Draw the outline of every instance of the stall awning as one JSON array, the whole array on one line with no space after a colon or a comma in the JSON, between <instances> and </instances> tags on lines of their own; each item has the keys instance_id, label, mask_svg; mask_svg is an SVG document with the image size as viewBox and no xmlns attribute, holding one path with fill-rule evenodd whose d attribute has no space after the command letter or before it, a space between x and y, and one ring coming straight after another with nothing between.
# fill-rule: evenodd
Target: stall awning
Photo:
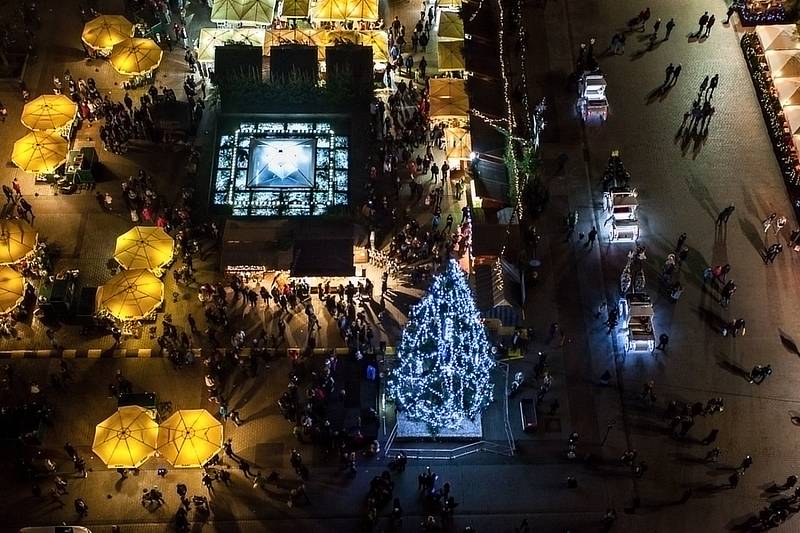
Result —
<instances>
[{"instance_id":1,"label":"stall awning","mask_svg":"<svg viewBox=\"0 0 800 533\"><path fill-rule=\"evenodd\" d=\"M796 135L800 134L800 105L794 105L792 106L788 106L783 108L784 115L789 126L792 135Z\"/></svg>"},{"instance_id":2,"label":"stall awning","mask_svg":"<svg viewBox=\"0 0 800 533\"><path fill-rule=\"evenodd\" d=\"M388 36L387 31L383 30L368 30L359 32L359 44L366 46L371 46L373 51L373 61L376 63L385 63L389 61Z\"/></svg>"},{"instance_id":3,"label":"stall awning","mask_svg":"<svg viewBox=\"0 0 800 533\"><path fill-rule=\"evenodd\" d=\"M757 25L755 30L759 40L764 50L796 50L800 49L800 38L795 24L784 24L780 25Z\"/></svg>"},{"instance_id":4,"label":"stall awning","mask_svg":"<svg viewBox=\"0 0 800 533\"><path fill-rule=\"evenodd\" d=\"M469 160L472 149L472 145L470 132L467 128L449 127L445 129L446 159Z\"/></svg>"},{"instance_id":5,"label":"stall awning","mask_svg":"<svg viewBox=\"0 0 800 533\"><path fill-rule=\"evenodd\" d=\"M521 289L518 281L514 280L511 267L502 260L498 260L494 265L480 265L475 268L475 286L476 302L482 317L500 319L505 326L514 326L520 323L520 311L518 306L521 302Z\"/></svg>"},{"instance_id":6,"label":"stall awning","mask_svg":"<svg viewBox=\"0 0 800 533\"><path fill-rule=\"evenodd\" d=\"M211 22L220 23L239 22L244 12L245 7L244 2L237 0L214 0L210 17Z\"/></svg>"},{"instance_id":7,"label":"stall awning","mask_svg":"<svg viewBox=\"0 0 800 533\"><path fill-rule=\"evenodd\" d=\"M282 2L281 13L281 18L306 18L309 14L309 0L285 0Z\"/></svg>"},{"instance_id":8,"label":"stall awning","mask_svg":"<svg viewBox=\"0 0 800 533\"><path fill-rule=\"evenodd\" d=\"M263 26L271 24L273 20L275 12L275 4L274 0L248 0L243 3L242 14L239 20L244 26L249 24Z\"/></svg>"},{"instance_id":9,"label":"stall awning","mask_svg":"<svg viewBox=\"0 0 800 533\"><path fill-rule=\"evenodd\" d=\"M215 57L215 51L216 47L223 46L227 44L240 44L263 47L266 36L266 30L259 28L237 28L233 29L221 28L204 28L200 30L197 51L197 59L201 62L213 62Z\"/></svg>"},{"instance_id":10,"label":"stall awning","mask_svg":"<svg viewBox=\"0 0 800 533\"><path fill-rule=\"evenodd\" d=\"M800 77L800 51L766 51L765 55L772 78Z\"/></svg>"},{"instance_id":11,"label":"stall awning","mask_svg":"<svg viewBox=\"0 0 800 533\"><path fill-rule=\"evenodd\" d=\"M434 78L430 80L430 117L433 119L466 119L469 114L469 100L466 93L466 81L462 79L442 78Z\"/></svg>"},{"instance_id":12,"label":"stall awning","mask_svg":"<svg viewBox=\"0 0 800 533\"><path fill-rule=\"evenodd\" d=\"M449 41L439 41L437 46L438 62L437 67L439 71L461 71L465 69L465 61L463 55L464 40L451 40Z\"/></svg>"},{"instance_id":13,"label":"stall awning","mask_svg":"<svg viewBox=\"0 0 800 533\"><path fill-rule=\"evenodd\" d=\"M368 21L376 21L379 17L378 0L319 0L313 11L312 18L318 21L339 21L350 20L357 21L361 20Z\"/></svg>"},{"instance_id":14,"label":"stall awning","mask_svg":"<svg viewBox=\"0 0 800 533\"><path fill-rule=\"evenodd\" d=\"M460 40L464 40L464 24L458 12L448 11L440 11L439 22L437 33L438 38L441 40L447 40L451 39Z\"/></svg>"}]
</instances>

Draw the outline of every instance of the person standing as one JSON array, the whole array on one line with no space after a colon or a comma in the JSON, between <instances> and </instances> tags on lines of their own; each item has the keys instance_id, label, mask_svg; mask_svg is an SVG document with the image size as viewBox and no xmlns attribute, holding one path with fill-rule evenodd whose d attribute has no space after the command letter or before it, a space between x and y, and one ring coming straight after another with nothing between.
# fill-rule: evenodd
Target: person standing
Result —
<instances>
[{"instance_id":1,"label":"person standing","mask_svg":"<svg viewBox=\"0 0 800 533\"><path fill-rule=\"evenodd\" d=\"M679 64L674 68L671 82L668 85L668 87L673 86L677 83L678 78L680 75L682 68L682 66L683 65Z\"/></svg>"},{"instance_id":2,"label":"person standing","mask_svg":"<svg viewBox=\"0 0 800 533\"><path fill-rule=\"evenodd\" d=\"M712 14L708 19L706 25L705 33L701 36L704 37L709 37L712 28L715 23L715 15Z\"/></svg>"},{"instance_id":3,"label":"person standing","mask_svg":"<svg viewBox=\"0 0 800 533\"><path fill-rule=\"evenodd\" d=\"M762 224L764 229L764 233L767 233L769 229L770 228L777 217L777 213L773 212L771 214L762 221Z\"/></svg>"},{"instance_id":4,"label":"person standing","mask_svg":"<svg viewBox=\"0 0 800 533\"><path fill-rule=\"evenodd\" d=\"M675 26L674 18L669 18L671 19L667 22L665 26L666 32L664 39L664 41L668 40Z\"/></svg>"},{"instance_id":5,"label":"person standing","mask_svg":"<svg viewBox=\"0 0 800 533\"><path fill-rule=\"evenodd\" d=\"M731 4L726 13L726 18L723 22L723 24L729 24L731 16L735 13L736 9L736 3L731 3Z\"/></svg>"},{"instance_id":6,"label":"person standing","mask_svg":"<svg viewBox=\"0 0 800 533\"><path fill-rule=\"evenodd\" d=\"M22 196L20 182L16 179L18 178L14 178L12 182L12 187L17 196L20 197Z\"/></svg>"},{"instance_id":7,"label":"person standing","mask_svg":"<svg viewBox=\"0 0 800 533\"><path fill-rule=\"evenodd\" d=\"M654 350L660 350L666 352L666 348L668 344L669 340L669 336L665 333L662 333L659 337L659 342L657 346L656 346Z\"/></svg>"},{"instance_id":8,"label":"person standing","mask_svg":"<svg viewBox=\"0 0 800 533\"><path fill-rule=\"evenodd\" d=\"M720 213L717 218L717 225L723 225L721 224L727 225L730 218L735 209L734 203L732 203L722 211ZM713 78L712 81L713 83Z\"/></svg>"},{"instance_id":9,"label":"person standing","mask_svg":"<svg viewBox=\"0 0 800 533\"><path fill-rule=\"evenodd\" d=\"M675 68L673 64L674 63L669 63L665 70L665 80L663 85L665 86L669 85L673 78Z\"/></svg>"},{"instance_id":10,"label":"person standing","mask_svg":"<svg viewBox=\"0 0 800 533\"><path fill-rule=\"evenodd\" d=\"M772 264L776 258L782 251L783 247L780 243L775 243L770 246L767 250L765 256L765 263Z\"/></svg>"},{"instance_id":11,"label":"person standing","mask_svg":"<svg viewBox=\"0 0 800 533\"><path fill-rule=\"evenodd\" d=\"M703 12L705 13L699 18L698 24L699 22L699 28L697 33L696 31L695 37L700 37L703 32L705 27L708 22L709 18L708 11Z\"/></svg>"},{"instance_id":12,"label":"person standing","mask_svg":"<svg viewBox=\"0 0 800 533\"><path fill-rule=\"evenodd\" d=\"M587 236L588 238L587 245L589 246L590 250L593 249L597 236L598 232L597 233L596 227L593 226L591 230L589 231Z\"/></svg>"}]
</instances>

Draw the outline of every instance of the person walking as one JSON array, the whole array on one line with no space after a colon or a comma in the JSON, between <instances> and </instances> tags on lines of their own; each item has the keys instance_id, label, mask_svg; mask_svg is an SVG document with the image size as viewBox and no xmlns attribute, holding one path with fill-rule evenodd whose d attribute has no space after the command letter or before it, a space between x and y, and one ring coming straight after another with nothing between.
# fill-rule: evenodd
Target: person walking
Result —
<instances>
[{"instance_id":1,"label":"person walking","mask_svg":"<svg viewBox=\"0 0 800 533\"><path fill-rule=\"evenodd\" d=\"M668 87L674 86L677 82L678 78L680 75L682 68L682 66L683 65L679 64L673 68L672 80L670 82L667 86Z\"/></svg>"},{"instance_id":2,"label":"person walking","mask_svg":"<svg viewBox=\"0 0 800 533\"><path fill-rule=\"evenodd\" d=\"M77 456L73 458L74 467L76 472L84 478L86 478L88 475L86 470L85 461L82 457Z\"/></svg>"},{"instance_id":3,"label":"person walking","mask_svg":"<svg viewBox=\"0 0 800 533\"><path fill-rule=\"evenodd\" d=\"M666 348L668 344L669 340L669 336L665 333L662 333L659 337L659 341L658 345L654 348L654 352L656 350L660 350L664 352L666 352Z\"/></svg>"},{"instance_id":4,"label":"person walking","mask_svg":"<svg viewBox=\"0 0 800 533\"><path fill-rule=\"evenodd\" d=\"M746 455L743 459L740 465L741 474L744 474L747 469L752 465L753 461L751 456L750 455Z\"/></svg>"},{"instance_id":5,"label":"person walking","mask_svg":"<svg viewBox=\"0 0 800 533\"><path fill-rule=\"evenodd\" d=\"M70 459L74 461L77 456L78 458L78 455L76 449L72 446L70 442L66 442L64 446L64 449Z\"/></svg>"},{"instance_id":6,"label":"person walking","mask_svg":"<svg viewBox=\"0 0 800 533\"><path fill-rule=\"evenodd\" d=\"M776 236L786 224L787 223L787 219L785 216L781 215L776 218L774 225L774 229Z\"/></svg>"},{"instance_id":7,"label":"person walking","mask_svg":"<svg viewBox=\"0 0 800 533\"><path fill-rule=\"evenodd\" d=\"M239 464L239 468L242 472L247 480L248 479L252 476L252 474L250 470L250 466L248 462L244 460L241 460Z\"/></svg>"},{"instance_id":8,"label":"person walking","mask_svg":"<svg viewBox=\"0 0 800 533\"><path fill-rule=\"evenodd\" d=\"M772 373L771 365L768 364L764 366L758 365L754 366L750 373L748 381L759 385Z\"/></svg>"},{"instance_id":9,"label":"person walking","mask_svg":"<svg viewBox=\"0 0 800 533\"><path fill-rule=\"evenodd\" d=\"M765 218L762 222L763 227L764 229L764 233L767 233L769 229L770 228L777 217L777 213L773 212Z\"/></svg>"},{"instance_id":10,"label":"person walking","mask_svg":"<svg viewBox=\"0 0 800 533\"><path fill-rule=\"evenodd\" d=\"M665 70L665 80L663 86L668 86L672 80L673 78L675 68L673 64L674 63L669 63Z\"/></svg>"},{"instance_id":11,"label":"person walking","mask_svg":"<svg viewBox=\"0 0 800 533\"><path fill-rule=\"evenodd\" d=\"M14 178L12 182L12 187L17 196L20 197L22 196L20 183L19 182L17 178Z\"/></svg>"},{"instance_id":12,"label":"person walking","mask_svg":"<svg viewBox=\"0 0 800 533\"><path fill-rule=\"evenodd\" d=\"M233 451L232 444L232 439L228 438L223 445L223 450L226 455L237 463L243 459Z\"/></svg>"},{"instance_id":13,"label":"person walking","mask_svg":"<svg viewBox=\"0 0 800 533\"><path fill-rule=\"evenodd\" d=\"M88 506L83 498L78 497L74 501L74 507L76 511L81 519L88 515Z\"/></svg>"},{"instance_id":14,"label":"person walking","mask_svg":"<svg viewBox=\"0 0 800 533\"><path fill-rule=\"evenodd\" d=\"M715 15L712 14L707 20L705 32L701 37L706 38L710 36L710 33L712 28L715 23Z\"/></svg>"},{"instance_id":15,"label":"person walking","mask_svg":"<svg viewBox=\"0 0 800 533\"><path fill-rule=\"evenodd\" d=\"M653 25L653 36L657 36L659 30L662 22L662 18L657 18Z\"/></svg>"},{"instance_id":16,"label":"person walking","mask_svg":"<svg viewBox=\"0 0 800 533\"><path fill-rule=\"evenodd\" d=\"M708 94L707 97L709 100L713 97L714 92L718 85L719 81L719 74L717 73L710 79L709 88Z\"/></svg>"},{"instance_id":17,"label":"person walking","mask_svg":"<svg viewBox=\"0 0 800 533\"><path fill-rule=\"evenodd\" d=\"M664 42L668 40L675 26L674 18L670 18L670 20L665 24L666 33L664 38Z\"/></svg>"},{"instance_id":18,"label":"person walking","mask_svg":"<svg viewBox=\"0 0 800 533\"><path fill-rule=\"evenodd\" d=\"M707 446L713 444L716 440L719 433L719 429L714 428L710 432L701 442L703 445Z\"/></svg>"},{"instance_id":19,"label":"person walking","mask_svg":"<svg viewBox=\"0 0 800 533\"><path fill-rule=\"evenodd\" d=\"M695 37L700 37L703 32L706 25L709 19L708 11L705 11L703 15L700 17L698 22L699 24L699 28L695 35Z\"/></svg>"},{"instance_id":20,"label":"person walking","mask_svg":"<svg viewBox=\"0 0 800 533\"><path fill-rule=\"evenodd\" d=\"M735 13L736 9L736 3L731 3L731 4L726 13L726 19L722 23L726 25L730 23L730 20L733 14Z\"/></svg>"},{"instance_id":21,"label":"person walking","mask_svg":"<svg viewBox=\"0 0 800 533\"><path fill-rule=\"evenodd\" d=\"M730 488L736 488L738 485L740 477L740 475L739 470L735 471L730 475L728 479Z\"/></svg>"},{"instance_id":22,"label":"person walking","mask_svg":"<svg viewBox=\"0 0 800 533\"><path fill-rule=\"evenodd\" d=\"M772 264L778 255L782 252L783 246L779 243L775 243L770 246L766 251L764 261L765 259L765 263Z\"/></svg>"},{"instance_id":23,"label":"person walking","mask_svg":"<svg viewBox=\"0 0 800 533\"><path fill-rule=\"evenodd\" d=\"M732 203L720 212L717 218L716 225L727 225L730 218L735 209L735 205Z\"/></svg>"},{"instance_id":24,"label":"person walking","mask_svg":"<svg viewBox=\"0 0 800 533\"><path fill-rule=\"evenodd\" d=\"M240 426L244 423L243 422L240 417L239 411L238 410L234 410L232 411L231 411L229 416L230 418L238 428Z\"/></svg>"},{"instance_id":25,"label":"person walking","mask_svg":"<svg viewBox=\"0 0 800 533\"><path fill-rule=\"evenodd\" d=\"M595 226L593 226L591 230L588 233L587 238L588 236L587 245L591 251L592 248L593 249L597 236L598 233Z\"/></svg>"}]
</instances>

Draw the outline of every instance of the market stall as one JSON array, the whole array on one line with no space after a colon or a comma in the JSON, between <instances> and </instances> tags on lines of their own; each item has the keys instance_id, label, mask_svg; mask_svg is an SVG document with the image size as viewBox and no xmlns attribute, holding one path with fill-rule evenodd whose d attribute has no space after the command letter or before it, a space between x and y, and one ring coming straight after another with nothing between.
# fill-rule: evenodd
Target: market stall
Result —
<instances>
[{"instance_id":1,"label":"market stall","mask_svg":"<svg viewBox=\"0 0 800 533\"><path fill-rule=\"evenodd\" d=\"M197 61L204 63L213 63L215 58L215 48L228 44L242 44L263 47L266 39L266 30L259 28L204 28L200 30L197 49Z\"/></svg>"},{"instance_id":2,"label":"market stall","mask_svg":"<svg viewBox=\"0 0 800 533\"><path fill-rule=\"evenodd\" d=\"M800 37L797 28L794 24L785 24L781 25L757 26L755 32L764 50L800 50Z\"/></svg>"},{"instance_id":3,"label":"market stall","mask_svg":"<svg viewBox=\"0 0 800 533\"><path fill-rule=\"evenodd\" d=\"M111 52L113 46L133 36L134 28L133 24L123 16L119 15L101 15L86 23L83 30L81 38L86 48L90 55L108 56Z\"/></svg>"},{"instance_id":4,"label":"market stall","mask_svg":"<svg viewBox=\"0 0 800 533\"><path fill-rule=\"evenodd\" d=\"M53 95L45 94L34 99L24 106L21 117L22 124L29 129L35 131L42 131L53 130L68 131L76 116L78 106L65 94Z\"/></svg>"},{"instance_id":5,"label":"market stall","mask_svg":"<svg viewBox=\"0 0 800 533\"><path fill-rule=\"evenodd\" d=\"M248 0L243 2L241 15L238 21L244 26L267 26L272 23L275 13L275 0Z\"/></svg>"},{"instance_id":6,"label":"market stall","mask_svg":"<svg viewBox=\"0 0 800 533\"><path fill-rule=\"evenodd\" d=\"M764 53L769 69L770 73L773 79L779 78L800 77L800 51L778 50L771 50Z\"/></svg>"},{"instance_id":7,"label":"market stall","mask_svg":"<svg viewBox=\"0 0 800 533\"><path fill-rule=\"evenodd\" d=\"M145 269L123 270L98 289L97 294L98 309L117 320L130 321L154 318L155 313L164 300L164 285L153 273Z\"/></svg>"},{"instance_id":8,"label":"market stall","mask_svg":"<svg viewBox=\"0 0 800 533\"><path fill-rule=\"evenodd\" d=\"M437 46L438 63L437 67L439 71L463 71L465 68L465 62L463 54L463 41L459 40L452 40L448 41L438 41Z\"/></svg>"},{"instance_id":9,"label":"market stall","mask_svg":"<svg viewBox=\"0 0 800 533\"><path fill-rule=\"evenodd\" d=\"M280 17L285 19L302 18L307 18L309 15L310 0L282 0L280 11Z\"/></svg>"},{"instance_id":10,"label":"market stall","mask_svg":"<svg viewBox=\"0 0 800 533\"><path fill-rule=\"evenodd\" d=\"M245 8L245 3L240 0L214 0L210 16L210 21L219 24L239 24Z\"/></svg>"},{"instance_id":11,"label":"market stall","mask_svg":"<svg viewBox=\"0 0 800 533\"><path fill-rule=\"evenodd\" d=\"M466 81L462 79L446 78L433 78L429 80L430 88L429 96L430 100L430 116L432 120L457 119L466 119L469 115L469 101L466 92Z\"/></svg>"},{"instance_id":12,"label":"market stall","mask_svg":"<svg viewBox=\"0 0 800 533\"><path fill-rule=\"evenodd\" d=\"M65 138L53 132L46 132L32 131L14 143L12 154L12 162L22 170L36 174L53 172L66 161L69 145Z\"/></svg>"},{"instance_id":13,"label":"market stall","mask_svg":"<svg viewBox=\"0 0 800 533\"><path fill-rule=\"evenodd\" d=\"M359 44L366 46L371 46L373 51L373 62L377 64L385 64L389 62L388 32L384 30L364 30L359 32Z\"/></svg>"},{"instance_id":14,"label":"market stall","mask_svg":"<svg viewBox=\"0 0 800 533\"><path fill-rule=\"evenodd\" d=\"M159 276L163 274L163 268L173 260L174 254L174 240L162 228L153 226L136 226L117 238L114 258L122 268L127 270L140 269L146 269Z\"/></svg>"},{"instance_id":15,"label":"market stall","mask_svg":"<svg viewBox=\"0 0 800 533\"><path fill-rule=\"evenodd\" d=\"M376 21L379 17L379 6L377 0L319 0L312 11L312 19L315 21Z\"/></svg>"},{"instance_id":16,"label":"market stall","mask_svg":"<svg viewBox=\"0 0 800 533\"><path fill-rule=\"evenodd\" d=\"M800 78L779 78L774 81L775 88L780 102L783 107L800 105Z\"/></svg>"},{"instance_id":17,"label":"market stall","mask_svg":"<svg viewBox=\"0 0 800 533\"><path fill-rule=\"evenodd\" d=\"M444 11L440 10L437 34L439 40L463 40L465 36L464 29L464 24L458 12L450 11Z\"/></svg>"},{"instance_id":18,"label":"market stall","mask_svg":"<svg viewBox=\"0 0 800 533\"><path fill-rule=\"evenodd\" d=\"M159 66L163 56L163 52L159 45L151 39L137 38L131 38L115 44L111 52L109 59L114 69L121 74L133 76L141 76L149 74Z\"/></svg>"},{"instance_id":19,"label":"market stall","mask_svg":"<svg viewBox=\"0 0 800 533\"><path fill-rule=\"evenodd\" d=\"M154 452L156 447L158 434L158 425L144 408L137 406L125 406L118 408L117 412L100 423L96 426L92 451L109 468L139 468Z\"/></svg>"},{"instance_id":20,"label":"market stall","mask_svg":"<svg viewBox=\"0 0 800 533\"><path fill-rule=\"evenodd\" d=\"M201 468L218 453L222 448L224 436L222 423L207 411L203 409L187 409L177 411L164 421L159 427L157 448L160 456L177 468Z\"/></svg>"}]
</instances>

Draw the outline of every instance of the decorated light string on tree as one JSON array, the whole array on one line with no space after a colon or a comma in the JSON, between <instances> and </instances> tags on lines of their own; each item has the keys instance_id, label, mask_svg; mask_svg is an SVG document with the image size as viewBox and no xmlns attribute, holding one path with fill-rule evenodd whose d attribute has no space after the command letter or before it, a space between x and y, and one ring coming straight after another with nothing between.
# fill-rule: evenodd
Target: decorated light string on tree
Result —
<instances>
[{"instance_id":1,"label":"decorated light string on tree","mask_svg":"<svg viewBox=\"0 0 800 533\"><path fill-rule=\"evenodd\" d=\"M434 433L446 428L457 428L467 420L475 420L492 399L492 387L490 373L495 363L488 340L465 275L456 261L451 259L443 272L435 276L426 295L412 308L397 349L398 365L391 373L388 383L388 393L408 419L425 422Z\"/></svg>"}]
</instances>

